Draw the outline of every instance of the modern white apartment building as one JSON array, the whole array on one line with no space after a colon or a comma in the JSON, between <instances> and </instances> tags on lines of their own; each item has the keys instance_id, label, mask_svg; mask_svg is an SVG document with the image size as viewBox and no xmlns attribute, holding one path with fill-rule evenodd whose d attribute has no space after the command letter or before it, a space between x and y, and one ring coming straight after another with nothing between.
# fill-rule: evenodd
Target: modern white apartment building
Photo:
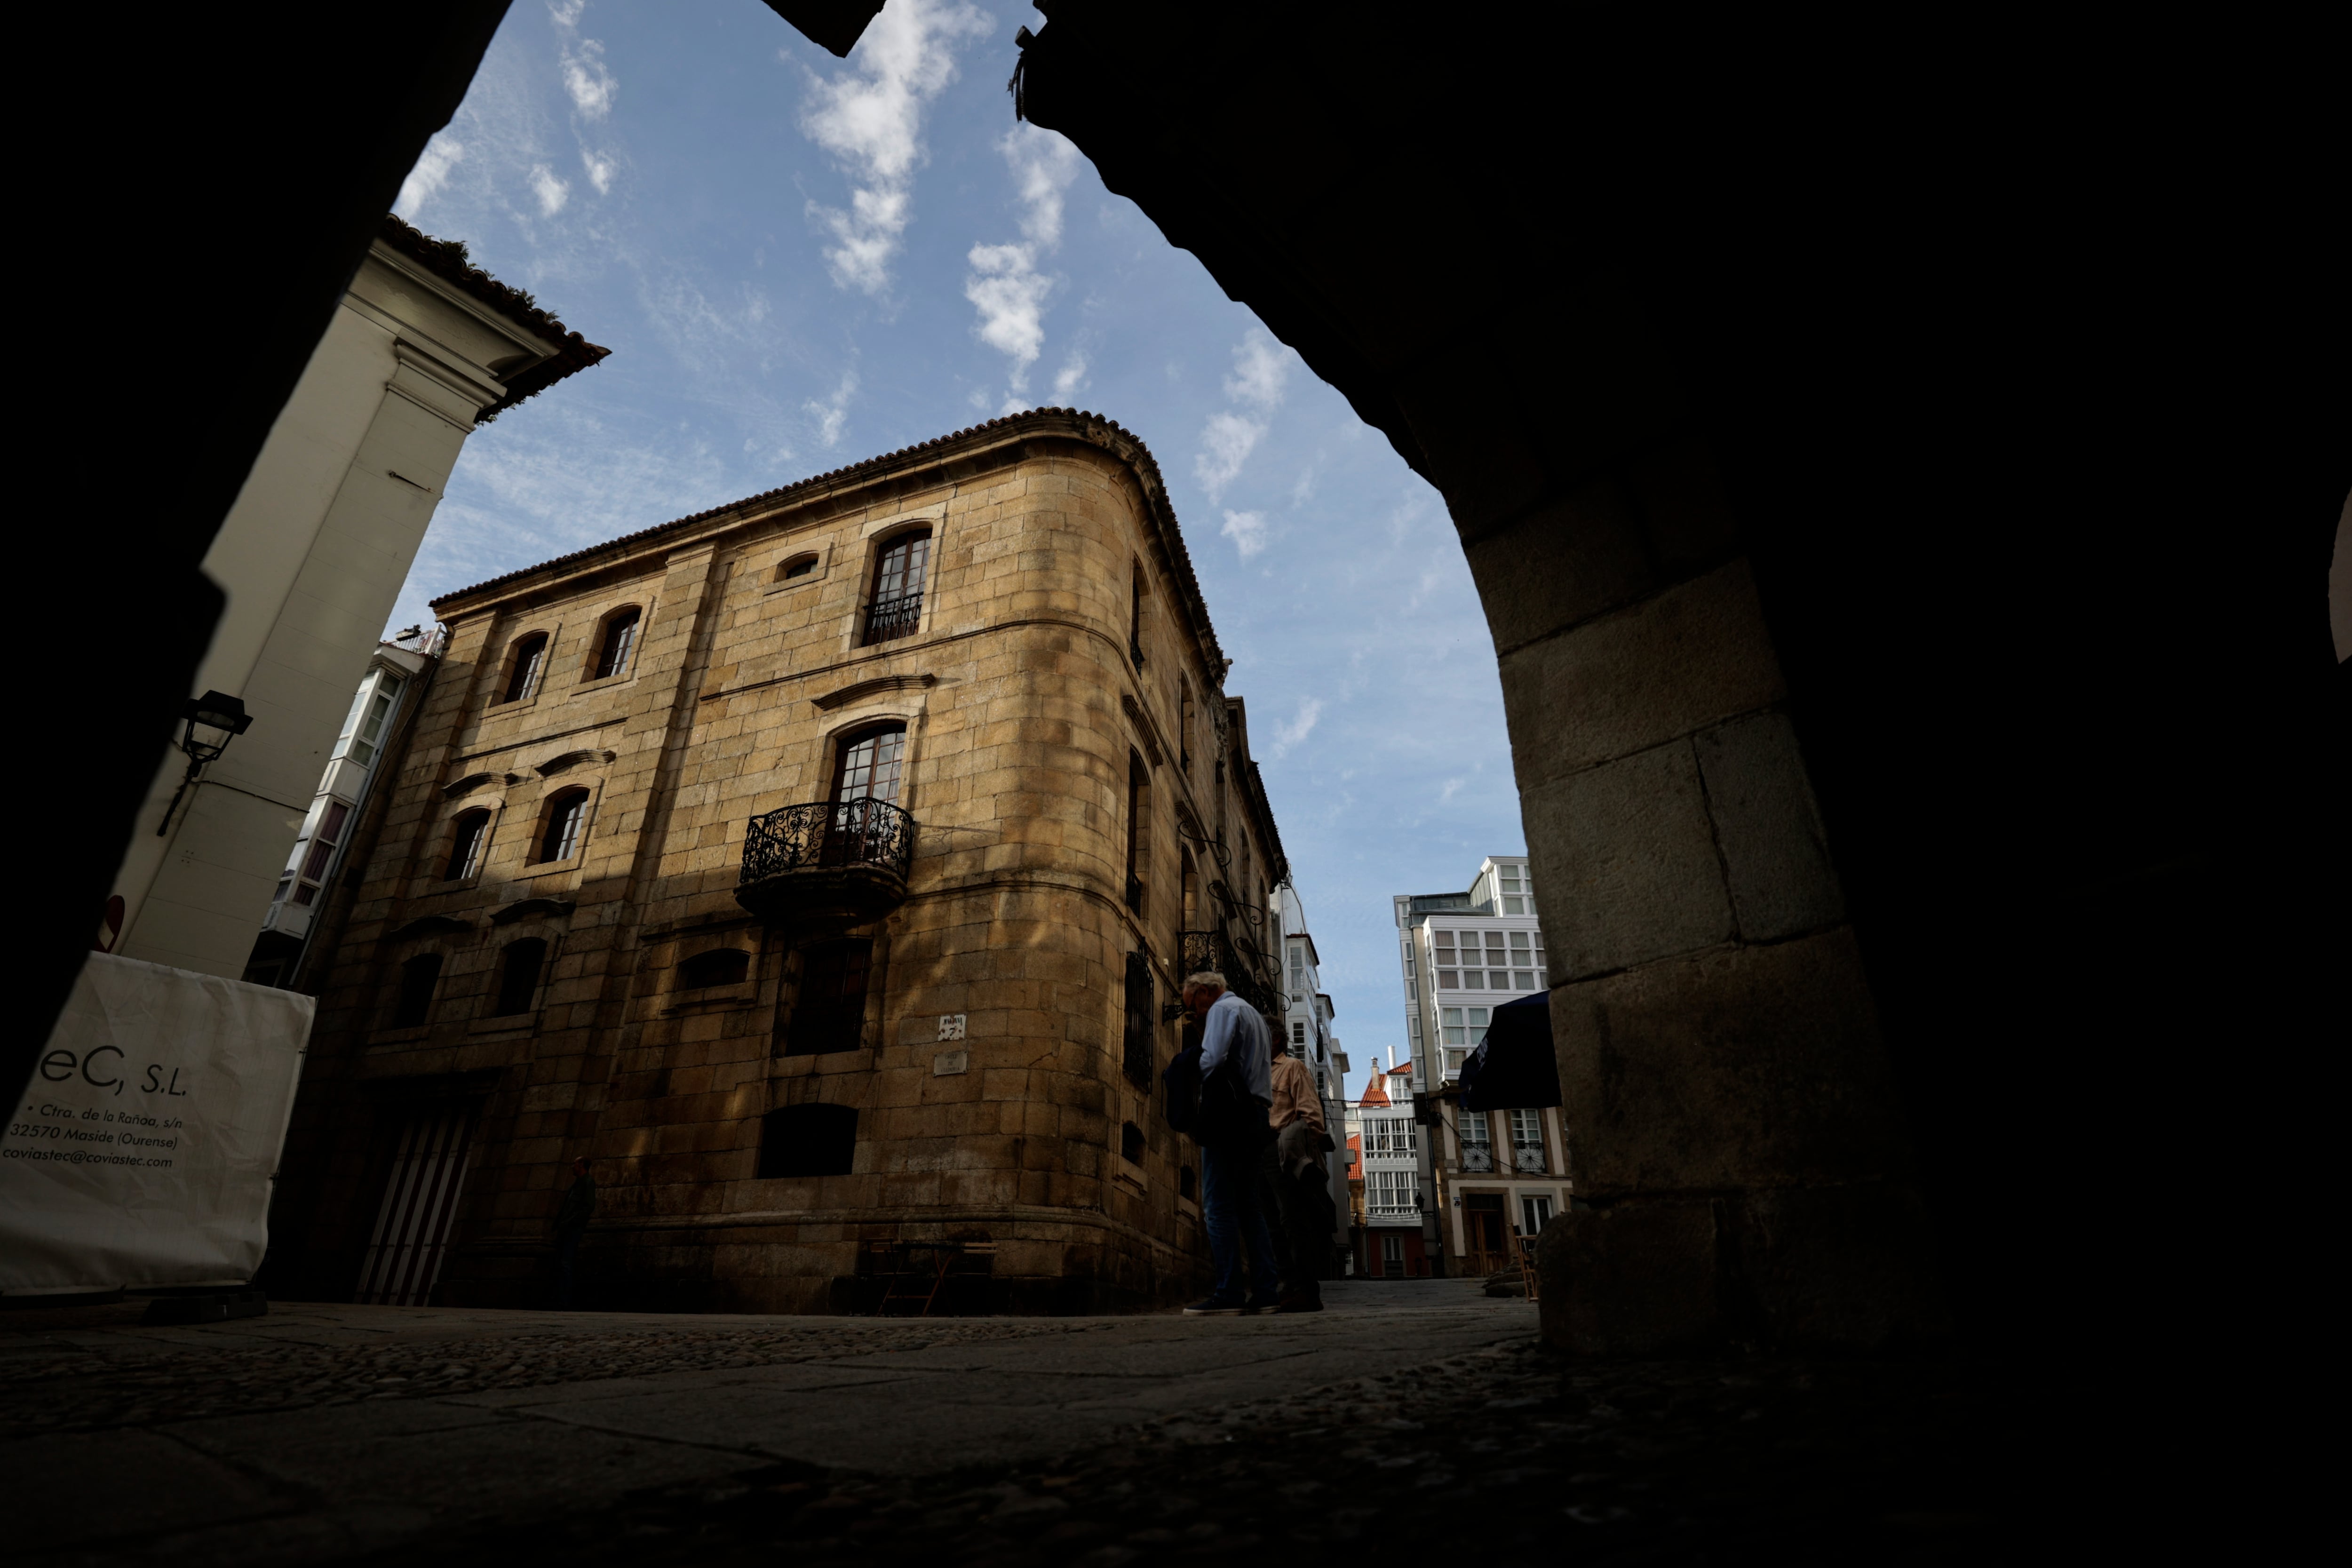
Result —
<instances>
[{"instance_id":1,"label":"modern white apartment building","mask_svg":"<svg viewBox=\"0 0 2352 1568\"><path fill-rule=\"evenodd\" d=\"M1412 1278L1432 1275L1429 1216L1424 1206L1423 1129L1417 1123L1413 1063L1395 1060L1383 1069L1377 1058L1363 1097L1347 1110L1348 1143L1358 1153L1364 1202L1356 1255L1358 1273L1373 1278Z\"/></svg>"},{"instance_id":2,"label":"modern white apartment building","mask_svg":"<svg viewBox=\"0 0 2352 1568\"><path fill-rule=\"evenodd\" d=\"M362 679L296 842L284 867L243 977L248 982L298 989L302 956L355 837L383 760L423 689L441 644L440 630L417 627L377 647Z\"/></svg>"},{"instance_id":3,"label":"modern white apartment building","mask_svg":"<svg viewBox=\"0 0 2352 1568\"><path fill-rule=\"evenodd\" d=\"M1330 1026L1337 1009L1320 984L1318 957L1300 899L1287 878L1274 891L1286 1007L1282 1021L1289 1049L1311 1069L1323 1101L1325 1122L1337 1145L1326 1161L1336 1221L1332 1241L1334 1261L1348 1251L1349 1237L1349 1199L1344 1075L1350 1068L1347 1054Z\"/></svg>"},{"instance_id":4,"label":"modern white apartment building","mask_svg":"<svg viewBox=\"0 0 2352 1568\"><path fill-rule=\"evenodd\" d=\"M1523 858L1489 856L1465 893L1398 896L1393 900L1414 1073L1423 1121L1421 1157L1428 1246L1454 1273L1490 1273L1513 1262L1519 1241L1533 1237L1567 1202L1565 1137L1557 1107L1463 1111L1457 1082L1463 1063L1483 1039L1496 1006L1549 988L1546 950L1528 862Z\"/></svg>"}]
</instances>

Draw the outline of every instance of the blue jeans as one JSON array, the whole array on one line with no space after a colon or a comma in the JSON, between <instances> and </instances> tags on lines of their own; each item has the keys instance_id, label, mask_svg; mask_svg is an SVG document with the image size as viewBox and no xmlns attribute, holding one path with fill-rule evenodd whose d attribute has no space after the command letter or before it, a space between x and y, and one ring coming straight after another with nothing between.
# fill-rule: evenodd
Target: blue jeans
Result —
<instances>
[{"instance_id":1,"label":"blue jeans","mask_svg":"<svg viewBox=\"0 0 2352 1568\"><path fill-rule=\"evenodd\" d=\"M1218 1143L1202 1147L1202 1208L1215 1274L1211 1299L1223 1302L1239 1302L1244 1299L1240 1251L1246 1245L1251 1267L1251 1297L1272 1300L1279 1290L1276 1257L1269 1226L1259 1200L1261 1153L1256 1144Z\"/></svg>"}]
</instances>

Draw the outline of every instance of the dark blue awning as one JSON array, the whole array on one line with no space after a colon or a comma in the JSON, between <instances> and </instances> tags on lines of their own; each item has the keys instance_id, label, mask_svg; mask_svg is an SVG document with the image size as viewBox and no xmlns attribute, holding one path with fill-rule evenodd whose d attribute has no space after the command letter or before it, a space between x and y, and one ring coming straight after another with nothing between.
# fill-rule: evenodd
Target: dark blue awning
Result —
<instances>
[{"instance_id":1,"label":"dark blue awning","mask_svg":"<svg viewBox=\"0 0 2352 1568\"><path fill-rule=\"evenodd\" d=\"M1459 1075L1463 1108L1475 1111L1559 1106L1561 1101L1549 1009L1549 993L1538 993L1494 1008L1484 1041L1471 1055Z\"/></svg>"}]
</instances>

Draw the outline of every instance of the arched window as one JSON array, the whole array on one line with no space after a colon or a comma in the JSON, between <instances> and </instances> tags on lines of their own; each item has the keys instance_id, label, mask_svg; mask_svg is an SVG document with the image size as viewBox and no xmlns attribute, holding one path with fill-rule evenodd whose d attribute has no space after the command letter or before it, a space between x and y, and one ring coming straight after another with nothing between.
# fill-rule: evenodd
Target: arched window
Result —
<instances>
[{"instance_id":1,"label":"arched window","mask_svg":"<svg viewBox=\"0 0 2352 1568\"><path fill-rule=\"evenodd\" d=\"M899 791L906 728L902 723L875 728L842 741L836 760L832 797L837 803L870 798L896 805Z\"/></svg>"},{"instance_id":2,"label":"arched window","mask_svg":"<svg viewBox=\"0 0 2352 1568\"><path fill-rule=\"evenodd\" d=\"M919 626L930 535L927 529L897 536L886 545L878 558L863 642L871 645L911 635Z\"/></svg>"},{"instance_id":3,"label":"arched window","mask_svg":"<svg viewBox=\"0 0 2352 1568\"><path fill-rule=\"evenodd\" d=\"M450 852L444 873L444 879L456 880L472 877L479 870L487 844L490 814L487 809L476 809L460 814L454 821Z\"/></svg>"},{"instance_id":4,"label":"arched window","mask_svg":"<svg viewBox=\"0 0 2352 1568\"><path fill-rule=\"evenodd\" d=\"M421 1026L427 1022L435 992L443 964L443 956L438 953L423 953L408 959L402 966L400 986L391 1023L392 1027L410 1027Z\"/></svg>"},{"instance_id":5,"label":"arched window","mask_svg":"<svg viewBox=\"0 0 2352 1568\"><path fill-rule=\"evenodd\" d=\"M538 861L543 862L562 861L572 858L579 850L589 796L586 789L570 789L558 794L549 802L539 845Z\"/></svg>"},{"instance_id":6,"label":"arched window","mask_svg":"<svg viewBox=\"0 0 2352 1568\"><path fill-rule=\"evenodd\" d=\"M1126 1163L1139 1166L1143 1165L1147 1144L1146 1135L1137 1124L1131 1121L1122 1122L1120 1150L1121 1157Z\"/></svg>"},{"instance_id":7,"label":"arched window","mask_svg":"<svg viewBox=\"0 0 2352 1568\"><path fill-rule=\"evenodd\" d=\"M605 679L625 673L641 620L641 609L632 606L614 612L605 620L592 679Z\"/></svg>"},{"instance_id":8,"label":"arched window","mask_svg":"<svg viewBox=\"0 0 2352 1568\"><path fill-rule=\"evenodd\" d=\"M761 1137L756 1174L759 1179L848 1174L854 1168L857 1113L854 1107L824 1103L806 1103L772 1111L762 1118Z\"/></svg>"},{"instance_id":9,"label":"arched window","mask_svg":"<svg viewBox=\"0 0 2352 1568\"><path fill-rule=\"evenodd\" d=\"M809 552L791 557L780 563L775 575L776 582L793 581L804 577L814 572L820 558L816 553Z\"/></svg>"},{"instance_id":10,"label":"arched window","mask_svg":"<svg viewBox=\"0 0 2352 1568\"><path fill-rule=\"evenodd\" d=\"M1150 773L1142 759L1131 751L1127 806L1126 879L1125 897L1129 908L1140 915L1145 908L1145 884L1140 876L1149 850L1147 828L1150 805Z\"/></svg>"},{"instance_id":11,"label":"arched window","mask_svg":"<svg viewBox=\"0 0 2352 1568\"><path fill-rule=\"evenodd\" d=\"M499 989L492 1015L501 1016L526 1014L532 1010L548 945L541 938L525 938L510 943L502 952Z\"/></svg>"},{"instance_id":12,"label":"arched window","mask_svg":"<svg viewBox=\"0 0 2352 1568\"><path fill-rule=\"evenodd\" d=\"M1181 929L1189 931L1202 929L1200 914L1200 881L1195 861L1190 850L1186 848L1181 855Z\"/></svg>"},{"instance_id":13,"label":"arched window","mask_svg":"<svg viewBox=\"0 0 2352 1568\"><path fill-rule=\"evenodd\" d=\"M1193 752L1192 736L1194 722L1194 704L1189 679L1180 677L1179 683L1180 722L1179 732L1180 768L1189 774Z\"/></svg>"},{"instance_id":14,"label":"arched window","mask_svg":"<svg viewBox=\"0 0 2352 1568\"><path fill-rule=\"evenodd\" d=\"M509 672L501 701L511 702L526 700L536 692L544 666L548 641L545 633L533 633L520 639L514 645L509 657Z\"/></svg>"},{"instance_id":15,"label":"arched window","mask_svg":"<svg viewBox=\"0 0 2352 1568\"><path fill-rule=\"evenodd\" d=\"M748 972L750 954L741 949L719 948L695 955L679 965L678 987L681 991L741 984Z\"/></svg>"}]
</instances>

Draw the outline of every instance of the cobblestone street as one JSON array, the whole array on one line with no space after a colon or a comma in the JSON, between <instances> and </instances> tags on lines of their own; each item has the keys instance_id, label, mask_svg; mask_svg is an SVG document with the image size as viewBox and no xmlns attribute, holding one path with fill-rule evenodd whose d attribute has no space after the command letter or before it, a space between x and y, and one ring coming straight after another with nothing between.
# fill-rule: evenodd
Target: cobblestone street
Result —
<instances>
[{"instance_id":1,"label":"cobblestone street","mask_svg":"<svg viewBox=\"0 0 2352 1568\"><path fill-rule=\"evenodd\" d=\"M1159 1563L1337 1543L1466 1551L1484 1563L1763 1560L1791 1555L1890 1562L1963 1561L1992 1552L2000 1529L1999 1445L1987 1439L1981 1374L1954 1363L1743 1362L1569 1363L1538 1345L1532 1307L1435 1281L1334 1286L1331 1311L1300 1318L912 1321L711 1318L279 1306L267 1318L198 1329L142 1328L139 1305L11 1314L5 1321L12 1487L38 1500L17 1543L60 1563L293 1563L435 1556L475 1563L560 1553L580 1563L765 1562L888 1562Z\"/></svg>"}]
</instances>

